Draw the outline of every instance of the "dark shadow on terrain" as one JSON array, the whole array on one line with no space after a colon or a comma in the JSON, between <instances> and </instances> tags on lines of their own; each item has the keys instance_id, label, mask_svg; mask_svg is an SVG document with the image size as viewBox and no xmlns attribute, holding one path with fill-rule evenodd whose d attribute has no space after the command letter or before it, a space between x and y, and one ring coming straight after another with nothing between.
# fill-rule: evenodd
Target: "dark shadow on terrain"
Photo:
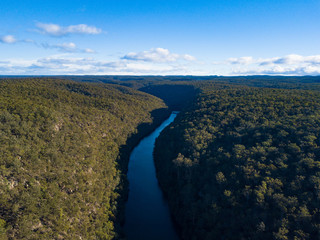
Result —
<instances>
[{"instance_id":1,"label":"dark shadow on terrain","mask_svg":"<svg viewBox=\"0 0 320 240\"><path fill-rule=\"evenodd\" d=\"M160 85L153 85L141 88L138 90L140 91L148 93L162 99L164 101L171 111L180 111L191 103L196 95L198 91L195 87L191 85L173 84L164 84Z\"/></svg>"}]
</instances>

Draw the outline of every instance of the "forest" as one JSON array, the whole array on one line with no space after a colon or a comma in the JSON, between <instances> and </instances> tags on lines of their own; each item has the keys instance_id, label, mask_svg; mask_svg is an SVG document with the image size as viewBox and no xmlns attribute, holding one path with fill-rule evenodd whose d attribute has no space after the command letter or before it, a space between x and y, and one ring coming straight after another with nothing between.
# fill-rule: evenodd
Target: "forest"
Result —
<instances>
[{"instance_id":1,"label":"forest","mask_svg":"<svg viewBox=\"0 0 320 240\"><path fill-rule=\"evenodd\" d=\"M155 158L159 182L169 200L169 204L175 220L179 224L181 239L319 239L320 233L320 106L320 93L315 91L242 87L232 87L228 89L204 88L190 108L180 113L171 127L164 130L156 142Z\"/></svg>"},{"instance_id":2,"label":"forest","mask_svg":"<svg viewBox=\"0 0 320 240\"><path fill-rule=\"evenodd\" d=\"M58 76L52 77L2 76L0 83L0 239L125 239L122 230L124 207L128 192L127 171L129 155L134 146L166 118L171 111L180 111L174 122L162 132L156 142L154 154L158 180L167 200L181 239L320 239L320 77L291 77L249 76L245 77L195 76Z\"/></svg>"},{"instance_id":3,"label":"forest","mask_svg":"<svg viewBox=\"0 0 320 240\"><path fill-rule=\"evenodd\" d=\"M127 165L126 159L118 159L123 145L136 134L139 126L151 126L153 119L152 112L167 108L161 99L125 87L105 84L82 83L62 80L38 79L23 79L21 80L0 80L0 239L116 239L120 237L120 222L127 189L125 173Z\"/></svg>"}]
</instances>

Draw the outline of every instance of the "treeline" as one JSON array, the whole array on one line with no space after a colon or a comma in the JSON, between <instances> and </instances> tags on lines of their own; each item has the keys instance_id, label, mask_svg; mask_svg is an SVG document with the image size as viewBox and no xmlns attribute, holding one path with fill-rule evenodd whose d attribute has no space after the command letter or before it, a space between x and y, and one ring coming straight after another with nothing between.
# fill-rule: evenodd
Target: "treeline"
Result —
<instances>
[{"instance_id":1,"label":"treeline","mask_svg":"<svg viewBox=\"0 0 320 240\"><path fill-rule=\"evenodd\" d=\"M25 79L21 80L0 80L0 239L114 239L119 238L119 211L124 200L123 188L127 188L124 179L127 162L119 157L119 152L123 145L137 133L138 126L150 126L153 120L150 112L157 112L165 108L164 103L156 97L124 87L115 85L79 83L67 81L44 79Z\"/></svg>"},{"instance_id":2,"label":"treeline","mask_svg":"<svg viewBox=\"0 0 320 240\"><path fill-rule=\"evenodd\" d=\"M135 89L139 89L153 85L174 84L192 84L194 85L206 83L220 83L225 85L242 86L274 88L297 89L315 89L320 90L320 76L249 76L234 76L230 77L224 76L128 76L122 76L113 75L109 76L58 76L55 78L79 81L90 82L109 83L127 86Z\"/></svg>"},{"instance_id":3,"label":"treeline","mask_svg":"<svg viewBox=\"0 0 320 240\"><path fill-rule=\"evenodd\" d=\"M320 239L320 93L316 91L252 88L244 87L219 89L206 87L189 109L180 113L171 127L165 129L156 141L155 156L158 179L168 198L171 211L179 227L182 239Z\"/></svg>"}]
</instances>

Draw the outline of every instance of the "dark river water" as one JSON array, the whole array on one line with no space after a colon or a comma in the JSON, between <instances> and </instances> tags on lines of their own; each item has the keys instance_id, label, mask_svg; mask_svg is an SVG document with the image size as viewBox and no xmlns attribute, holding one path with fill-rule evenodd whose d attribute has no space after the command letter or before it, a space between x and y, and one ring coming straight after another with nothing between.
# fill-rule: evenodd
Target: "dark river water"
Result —
<instances>
[{"instance_id":1,"label":"dark river water","mask_svg":"<svg viewBox=\"0 0 320 240\"><path fill-rule=\"evenodd\" d=\"M177 114L173 112L170 117L166 120L150 135L146 137L135 147L130 156L128 171L129 188L130 188L128 200L126 204L125 224L124 227L125 233L128 240L177 240L178 237L173 225L170 215L168 205L158 184L153 158L153 152L155 140L159 135L161 131L173 121Z\"/></svg>"}]
</instances>

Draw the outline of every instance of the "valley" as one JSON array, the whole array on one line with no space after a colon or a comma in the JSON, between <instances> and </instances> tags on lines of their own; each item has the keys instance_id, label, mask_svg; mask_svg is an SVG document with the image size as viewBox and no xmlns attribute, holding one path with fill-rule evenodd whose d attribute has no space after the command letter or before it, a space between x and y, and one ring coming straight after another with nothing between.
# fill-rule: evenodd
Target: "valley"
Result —
<instances>
[{"instance_id":1,"label":"valley","mask_svg":"<svg viewBox=\"0 0 320 240\"><path fill-rule=\"evenodd\" d=\"M145 207L153 202L147 195L155 191L161 204L168 205L161 213L167 211L165 221L170 225L172 215L175 227L168 231L178 232L179 239L317 239L320 233L319 196L320 182L319 142L320 136L319 108L320 100L320 77L215 77L193 77L69 76L55 77L13 78L1 77L0 82L0 195L0 237L6 239L138 239L133 233L139 225L145 226L145 235L151 236L147 226L138 220L129 220L128 215L146 214L157 222L156 217L161 215L155 211L145 210L132 203L131 197L143 202ZM141 173L132 164L142 157L133 157L146 139L158 136L154 150L155 172L152 167L153 141L141 150L141 154L148 152L148 163L141 163L143 167L149 166ZM167 119L172 111L180 111L174 121L166 129L161 123ZM160 188L154 175L151 180L143 180L140 185L138 178L156 172ZM163 224L157 224L160 231Z\"/></svg>"}]
</instances>

